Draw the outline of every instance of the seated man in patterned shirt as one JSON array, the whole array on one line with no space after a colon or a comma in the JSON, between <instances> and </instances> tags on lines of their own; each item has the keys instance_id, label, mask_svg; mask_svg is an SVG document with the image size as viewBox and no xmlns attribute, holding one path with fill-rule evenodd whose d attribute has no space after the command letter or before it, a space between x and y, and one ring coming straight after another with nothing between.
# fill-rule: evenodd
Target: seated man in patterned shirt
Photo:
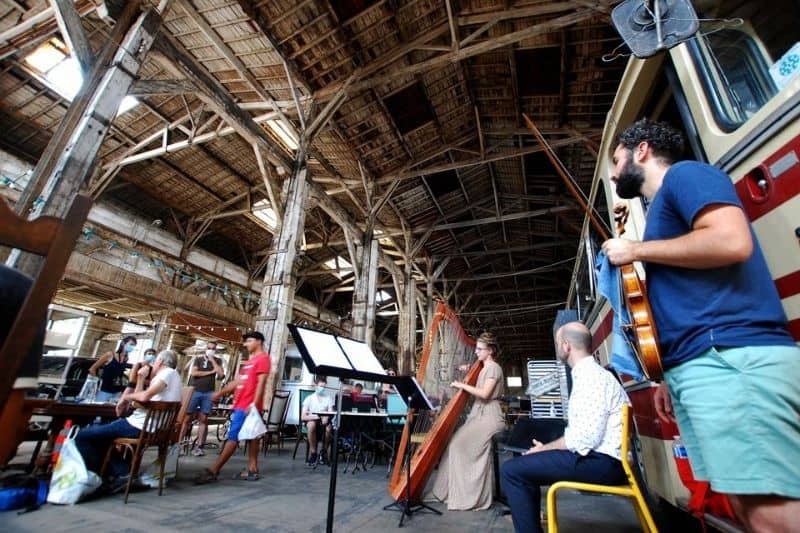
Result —
<instances>
[{"instance_id":1,"label":"seated man in patterned shirt","mask_svg":"<svg viewBox=\"0 0 800 533\"><path fill-rule=\"evenodd\" d=\"M533 446L521 456L505 463L501 469L501 482L509 504L516 533L539 533L543 531L540 521L541 487L562 480L601 484L621 484L626 480L621 461L622 410L624 404L629 403L626 394L614 376L596 363L591 353L591 334L583 323L571 322L561 327L556 334L556 356L571 367L573 383L568 406L568 423L563 437L546 444L533 439Z\"/></svg>"}]
</instances>

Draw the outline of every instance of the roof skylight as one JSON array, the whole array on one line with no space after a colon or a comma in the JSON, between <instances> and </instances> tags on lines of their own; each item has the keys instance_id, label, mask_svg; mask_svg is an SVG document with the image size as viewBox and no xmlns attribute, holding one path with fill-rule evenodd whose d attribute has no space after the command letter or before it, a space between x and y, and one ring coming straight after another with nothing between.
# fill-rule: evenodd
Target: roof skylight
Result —
<instances>
[{"instance_id":1,"label":"roof skylight","mask_svg":"<svg viewBox=\"0 0 800 533\"><path fill-rule=\"evenodd\" d=\"M292 151L298 150L298 142L294 135L288 130L285 124L277 120L267 120L266 124L279 139Z\"/></svg>"},{"instance_id":2,"label":"roof skylight","mask_svg":"<svg viewBox=\"0 0 800 533\"><path fill-rule=\"evenodd\" d=\"M277 229L277 217L275 212L266 199L263 199L253 204L252 209L253 215L266 224L270 229Z\"/></svg>"},{"instance_id":3,"label":"roof skylight","mask_svg":"<svg viewBox=\"0 0 800 533\"><path fill-rule=\"evenodd\" d=\"M71 102L81 89L83 82L83 76L79 63L76 58L69 54L68 49L60 40L53 38L40 46L23 59L40 77L42 81L64 98ZM118 115L125 113L137 105L139 100L129 95L124 97L118 109Z\"/></svg>"}]
</instances>

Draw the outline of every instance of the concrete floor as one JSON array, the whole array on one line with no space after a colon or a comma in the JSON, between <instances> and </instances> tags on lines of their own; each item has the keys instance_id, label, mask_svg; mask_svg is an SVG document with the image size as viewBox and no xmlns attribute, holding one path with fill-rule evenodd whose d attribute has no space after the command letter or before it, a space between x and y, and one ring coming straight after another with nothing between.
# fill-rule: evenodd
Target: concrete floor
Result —
<instances>
[{"instance_id":1,"label":"concrete floor","mask_svg":"<svg viewBox=\"0 0 800 533\"><path fill-rule=\"evenodd\" d=\"M2 513L0 520L4 532L101 532L106 531L155 533L189 529L194 533L238 530L253 531L317 533L324 531L330 470L326 466L313 470L303 464L300 449L297 460L291 460L292 444L279 455L272 449L266 458L260 458L261 480L254 482L237 481L231 477L246 465L245 457L238 452L225 467L218 482L198 487L191 482L194 475L213 462L216 450L210 450L206 457L180 457L179 478L170 482L160 498L155 489L132 493L126 506L121 495L108 496L70 506L45 505L37 511L22 515L11 512ZM397 528L400 513L381 510L392 501L386 493L386 465L377 465L370 471L343 474L340 466L335 504L334 531L387 532ZM563 533L622 533L640 531L634 511L627 500L613 497L564 493L559 499L560 529ZM444 515L417 514L407 521L403 531L448 533L513 532L510 517L500 515L495 509L475 512L448 512L441 503L432 506L442 511Z\"/></svg>"}]
</instances>

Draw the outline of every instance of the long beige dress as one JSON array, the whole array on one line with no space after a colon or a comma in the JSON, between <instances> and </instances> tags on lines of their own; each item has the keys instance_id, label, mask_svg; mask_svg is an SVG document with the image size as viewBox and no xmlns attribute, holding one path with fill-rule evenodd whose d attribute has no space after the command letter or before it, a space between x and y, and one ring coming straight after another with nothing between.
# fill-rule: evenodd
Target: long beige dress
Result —
<instances>
[{"instance_id":1,"label":"long beige dress","mask_svg":"<svg viewBox=\"0 0 800 533\"><path fill-rule=\"evenodd\" d=\"M433 484L432 493L437 499L446 503L449 510L481 510L489 508L492 504L494 492L494 469L491 454L492 448L491 444L492 436L504 429L504 421L498 397L503 393L503 373L498 363L487 361L479 375L476 386L480 389L488 378L496 378L496 384L488 401L475 397L471 410L463 426L456 431L440 462L437 476Z\"/></svg>"}]
</instances>

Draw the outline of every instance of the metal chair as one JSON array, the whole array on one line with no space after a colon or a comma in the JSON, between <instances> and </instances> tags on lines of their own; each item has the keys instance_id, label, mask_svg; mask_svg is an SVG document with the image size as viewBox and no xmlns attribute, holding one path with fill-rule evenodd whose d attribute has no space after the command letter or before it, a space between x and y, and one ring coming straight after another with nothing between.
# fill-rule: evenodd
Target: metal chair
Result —
<instances>
[{"instance_id":1,"label":"metal chair","mask_svg":"<svg viewBox=\"0 0 800 533\"><path fill-rule=\"evenodd\" d=\"M276 390L272 399L265 423L267 431L263 438L263 453L266 454L272 441L272 435L276 435L279 454L282 447L284 424L287 415L290 395L292 391Z\"/></svg>"},{"instance_id":2,"label":"metal chair","mask_svg":"<svg viewBox=\"0 0 800 533\"><path fill-rule=\"evenodd\" d=\"M127 504L132 481L138 474L144 451L148 446L157 446L160 469L159 476L159 496L163 494L164 471L165 464L171 440L174 434L177 416L181 406L181 402L150 401L146 405L147 413L142 430L137 438L116 438L109 447L102 466L100 474L103 478L112 453L116 447L122 447L132 453L130 469L125 491L125 503Z\"/></svg>"},{"instance_id":3,"label":"metal chair","mask_svg":"<svg viewBox=\"0 0 800 533\"><path fill-rule=\"evenodd\" d=\"M309 455L309 446L307 430L306 426L302 419L303 403L307 397L315 392L312 390L298 389L299 396L298 403L299 406L298 411L297 438L292 457L293 461L296 457L296 453L301 441L306 441L306 446L305 461L308 461Z\"/></svg>"},{"instance_id":4,"label":"metal chair","mask_svg":"<svg viewBox=\"0 0 800 533\"><path fill-rule=\"evenodd\" d=\"M627 479L627 484L621 485L605 485L566 481L560 481L551 485L548 491L547 496L548 533L558 533L557 523L556 494L560 489L572 489L577 491L625 496L631 499L643 530L647 533L657 533L658 530L637 481L629 461L630 443L632 420L632 411L629 405L624 405L622 415L622 442L621 451L623 459L622 463Z\"/></svg>"}]
</instances>

